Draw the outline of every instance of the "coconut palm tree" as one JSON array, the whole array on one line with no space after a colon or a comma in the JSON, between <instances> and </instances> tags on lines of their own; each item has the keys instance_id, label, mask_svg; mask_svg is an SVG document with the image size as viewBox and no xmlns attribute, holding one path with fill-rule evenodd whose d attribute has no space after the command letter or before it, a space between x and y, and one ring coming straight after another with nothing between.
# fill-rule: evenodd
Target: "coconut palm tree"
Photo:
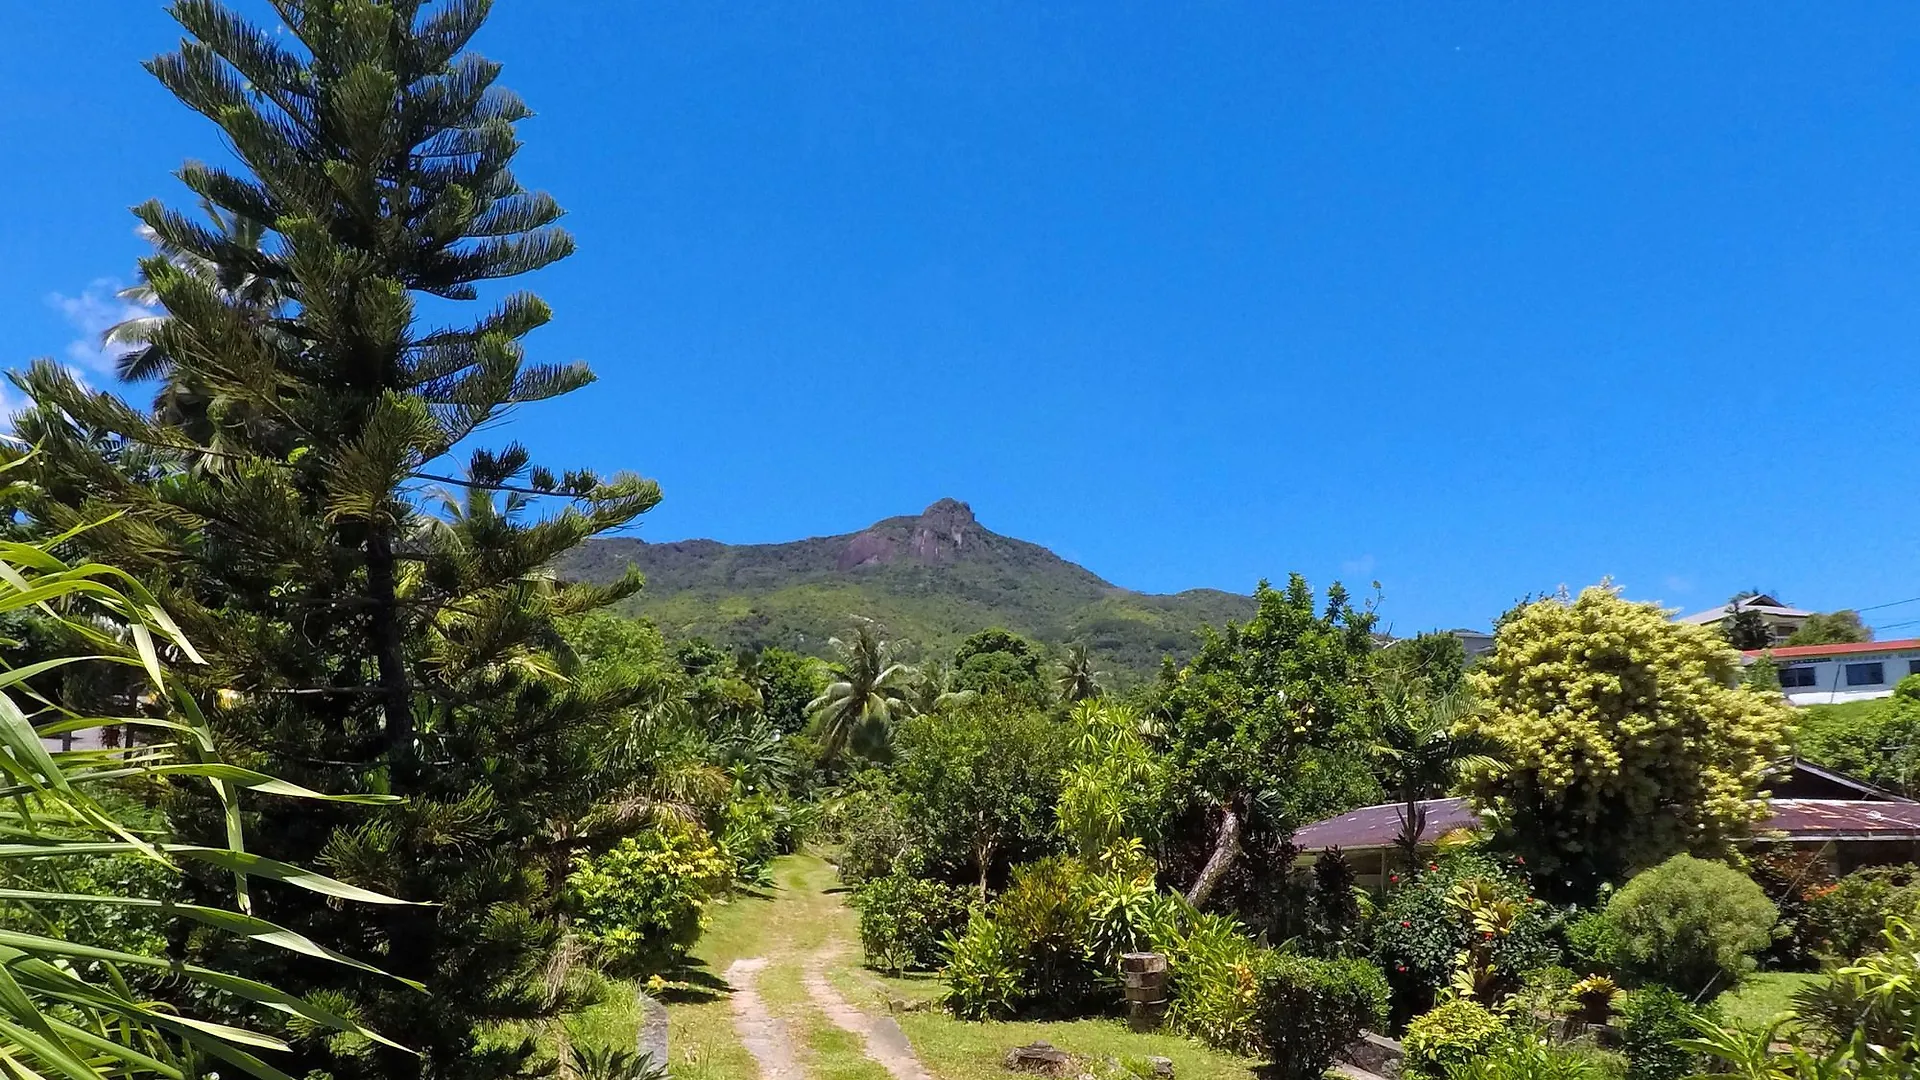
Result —
<instances>
[{"instance_id":1,"label":"coconut palm tree","mask_svg":"<svg viewBox=\"0 0 1920 1080\"><path fill-rule=\"evenodd\" d=\"M1089 651L1083 643L1068 646L1061 672L1057 680L1062 699L1071 704L1100 696L1104 692L1099 681L1103 673L1097 670Z\"/></svg>"},{"instance_id":2,"label":"coconut palm tree","mask_svg":"<svg viewBox=\"0 0 1920 1080\"><path fill-rule=\"evenodd\" d=\"M1417 862L1418 846L1426 822L1420 801L1445 795L1465 768L1499 768L1499 763L1488 755L1488 743L1458 730L1459 723L1472 711L1475 702L1464 688L1432 696L1417 693L1402 684L1386 688L1379 698L1376 739L1370 750L1380 782L1402 802L1402 833L1396 842L1412 866Z\"/></svg>"},{"instance_id":3,"label":"coconut palm tree","mask_svg":"<svg viewBox=\"0 0 1920 1080\"><path fill-rule=\"evenodd\" d=\"M871 621L861 621L849 637L829 639L839 658L834 669L837 677L807 708L817 729L823 758L831 759L856 740L864 749L884 744L896 716L907 712L906 695L912 669L894 659L893 650Z\"/></svg>"}]
</instances>

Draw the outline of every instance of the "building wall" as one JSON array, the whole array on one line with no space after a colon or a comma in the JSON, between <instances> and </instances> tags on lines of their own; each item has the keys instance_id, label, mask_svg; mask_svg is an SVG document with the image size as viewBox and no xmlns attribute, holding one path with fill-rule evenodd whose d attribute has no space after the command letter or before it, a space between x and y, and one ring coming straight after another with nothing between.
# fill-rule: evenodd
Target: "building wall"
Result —
<instances>
[{"instance_id":1,"label":"building wall","mask_svg":"<svg viewBox=\"0 0 1920 1080\"><path fill-rule=\"evenodd\" d=\"M1891 695L1894 685L1907 675L1920 670L1920 650L1908 649L1879 654L1861 654L1814 658L1802 660L1775 659L1781 671L1783 692L1793 705L1828 704L1885 697ZM1848 665L1881 663L1882 682L1869 684L1849 684L1847 673ZM1800 679L1812 678L1812 686L1795 685L1795 676L1789 675L1789 671L1811 671L1811 676L1801 675Z\"/></svg>"}]
</instances>

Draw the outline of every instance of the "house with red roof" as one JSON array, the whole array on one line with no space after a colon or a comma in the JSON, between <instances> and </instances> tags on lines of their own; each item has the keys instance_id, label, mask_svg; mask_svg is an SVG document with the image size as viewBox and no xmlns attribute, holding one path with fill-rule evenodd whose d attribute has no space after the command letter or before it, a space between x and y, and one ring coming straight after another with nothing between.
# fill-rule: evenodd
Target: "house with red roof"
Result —
<instances>
[{"instance_id":1,"label":"house with red roof","mask_svg":"<svg viewBox=\"0 0 1920 1080\"><path fill-rule=\"evenodd\" d=\"M1920 804L1851 776L1798 759L1781 762L1769 786L1768 816L1753 826L1750 843L1790 846L1810 862L1838 875L1863 866L1920 861ZM1396 842L1406 828L1406 810L1400 803L1365 807L1299 828L1292 839L1301 860L1309 863L1325 851L1338 849L1352 862L1359 885L1379 888L1396 862ZM1421 801L1416 816L1421 844L1432 844L1450 832L1479 830L1479 817L1463 797Z\"/></svg>"},{"instance_id":2,"label":"house with red roof","mask_svg":"<svg viewBox=\"0 0 1920 1080\"><path fill-rule=\"evenodd\" d=\"M1742 654L1747 664L1767 655L1779 669L1781 687L1789 702L1795 705L1828 704L1890 696L1898 681L1910 674L1920 673L1920 638L1886 641L1800 646L1781 646L1766 650L1752 650Z\"/></svg>"}]
</instances>

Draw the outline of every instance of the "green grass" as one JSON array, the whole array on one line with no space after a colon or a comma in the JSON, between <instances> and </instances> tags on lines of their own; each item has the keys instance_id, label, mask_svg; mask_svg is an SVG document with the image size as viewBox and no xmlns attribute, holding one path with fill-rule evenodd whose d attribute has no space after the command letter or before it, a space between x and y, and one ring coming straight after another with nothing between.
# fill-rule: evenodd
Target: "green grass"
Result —
<instances>
[{"instance_id":1,"label":"green grass","mask_svg":"<svg viewBox=\"0 0 1920 1080\"><path fill-rule=\"evenodd\" d=\"M861 1039L836 1027L813 1005L802 980L806 962L829 945L838 949L825 971L827 979L850 1005L877 1013L891 1012L936 1080L1005 1080L1001 1060L1008 1048L1040 1040L1091 1059L1168 1057L1182 1080L1252 1080L1254 1063L1169 1033L1131 1033L1122 1021L1106 1019L1053 1022L976 1023L958 1020L937 1007L941 984L930 976L885 977L861 967L855 914L846 905L831 864L814 854L800 854L775 860L773 890L740 896L716 908L687 968L661 997L668 1002L672 1064L677 1080L758 1080L757 1065L735 1037L723 976L736 959L764 956L770 961L758 978L759 990L769 1009L787 1022L797 1055L811 1080L888 1080L884 1069L865 1055ZM578 1044L631 1047L641 1014L633 986L617 983L605 1001L568 1021L568 1034Z\"/></svg>"},{"instance_id":2,"label":"green grass","mask_svg":"<svg viewBox=\"0 0 1920 1080\"><path fill-rule=\"evenodd\" d=\"M1716 1000L1727 1022L1749 1027L1764 1027L1790 1008L1792 995L1802 987L1821 978L1818 974L1783 972L1765 972L1750 975L1736 988L1719 996Z\"/></svg>"}]
</instances>

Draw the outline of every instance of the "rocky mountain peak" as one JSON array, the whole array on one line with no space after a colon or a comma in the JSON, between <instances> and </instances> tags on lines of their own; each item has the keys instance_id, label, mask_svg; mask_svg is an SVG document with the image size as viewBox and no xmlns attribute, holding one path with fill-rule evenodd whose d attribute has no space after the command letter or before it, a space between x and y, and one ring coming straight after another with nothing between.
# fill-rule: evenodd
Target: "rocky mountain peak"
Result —
<instances>
[{"instance_id":1,"label":"rocky mountain peak","mask_svg":"<svg viewBox=\"0 0 1920 1080\"><path fill-rule=\"evenodd\" d=\"M952 533L976 526L977 522L968 503L948 497L940 499L928 506L920 515L920 522L923 527L940 532Z\"/></svg>"},{"instance_id":2,"label":"rocky mountain peak","mask_svg":"<svg viewBox=\"0 0 1920 1080\"><path fill-rule=\"evenodd\" d=\"M951 562L959 553L977 540L981 530L968 504L952 498L943 498L930 505L916 518L898 518L880 523L852 537L841 551L836 561L839 570L883 564L904 557L929 565Z\"/></svg>"}]
</instances>

